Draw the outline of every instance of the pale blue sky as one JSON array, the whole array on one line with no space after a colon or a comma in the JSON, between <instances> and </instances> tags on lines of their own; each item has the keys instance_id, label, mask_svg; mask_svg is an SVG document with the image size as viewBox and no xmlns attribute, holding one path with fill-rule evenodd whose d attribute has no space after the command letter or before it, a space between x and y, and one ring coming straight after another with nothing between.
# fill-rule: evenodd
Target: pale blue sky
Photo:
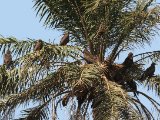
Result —
<instances>
[{"instance_id":1,"label":"pale blue sky","mask_svg":"<svg viewBox=\"0 0 160 120\"><path fill-rule=\"evenodd\" d=\"M45 27L43 27L43 22L40 22L39 24L39 17L36 17L36 13L33 7L32 9L33 4L32 0L0 0L0 34L4 35L5 36L14 36L19 39L33 38L35 39L42 38L40 39L46 40L50 39L52 40L58 36L56 31L54 30L49 29L45 29Z\"/></svg>"},{"instance_id":2,"label":"pale blue sky","mask_svg":"<svg viewBox=\"0 0 160 120\"><path fill-rule=\"evenodd\" d=\"M55 31L57 30L49 29L45 29L44 25L43 27L43 22L39 22L39 17L36 17L36 13L34 10L34 8L32 8L33 4L32 0L0 0L0 34L6 37L12 36L17 38L21 40L21 39L25 39L29 38L36 39L40 38L47 41L50 39L52 42L54 39L59 40L61 36L60 32ZM135 50L134 54L135 53L138 53L146 51L155 50L159 50L160 48L160 40L157 36L151 46L153 47L146 46L143 50ZM156 72L156 73L160 72L160 70L157 70L160 68L158 65ZM150 107L149 103L144 101L148 107L149 105ZM150 95L153 94L150 92L146 92ZM0 64L2 61L2 57L0 60ZM154 96L155 99L158 100L157 97ZM140 90L145 90L142 88L140 88ZM144 100L142 97L141 100ZM64 116L64 115L65 114L61 115Z\"/></svg>"}]
</instances>

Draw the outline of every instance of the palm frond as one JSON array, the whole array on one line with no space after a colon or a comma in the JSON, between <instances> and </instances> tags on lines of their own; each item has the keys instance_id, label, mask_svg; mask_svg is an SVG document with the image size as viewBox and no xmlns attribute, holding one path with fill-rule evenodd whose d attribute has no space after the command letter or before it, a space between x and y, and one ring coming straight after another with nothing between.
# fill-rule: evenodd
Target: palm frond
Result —
<instances>
[{"instance_id":1,"label":"palm frond","mask_svg":"<svg viewBox=\"0 0 160 120\"><path fill-rule=\"evenodd\" d=\"M147 90L152 90L150 91L155 92L159 97L160 93L160 76L158 75L156 76L151 77L153 78L148 79L143 82L143 85L149 89Z\"/></svg>"},{"instance_id":2,"label":"palm frond","mask_svg":"<svg viewBox=\"0 0 160 120\"><path fill-rule=\"evenodd\" d=\"M49 95L52 95L54 97L52 98L62 95L64 91L71 88L75 82L79 77L78 75L79 71L80 70L78 66L74 64L70 64L72 65L69 65L59 68L58 71L49 75L45 78L41 80L37 81L37 83L33 85L28 88L24 89L23 91L18 94L10 94L10 95L5 97L4 99L0 101L1 105L0 108L1 112L6 111L10 112L13 109L19 104L25 103L31 100L48 100L51 96ZM67 73L66 71L67 69Z\"/></svg>"},{"instance_id":3,"label":"palm frond","mask_svg":"<svg viewBox=\"0 0 160 120\"><path fill-rule=\"evenodd\" d=\"M33 108L28 108L30 109L23 110L23 112L22 116L25 116L22 118L16 119L19 120L48 120L49 119L48 114L49 111L47 109L49 108L45 107L49 104L48 103L50 100L46 102L41 105L37 106Z\"/></svg>"},{"instance_id":4,"label":"palm frond","mask_svg":"<svg viewBox=\"0 0 160 120\"><path fill-rule=\"evenodd\" d=\"M149 61L150 60L155 62L159 62L160 55L160 51L158 49L157 51L153 51L149 52L141 53L134 56L137 60L135 62L138 63L144 63L145 61ZM138 58L139 59L137 59L137 58Z\"/></svg>"},{"instance_id":5,"label":"palm frond","mask_svg":"<svg viewBox=\"0 0 160 120\"><path fill-rule=\"evenodd\" d=\"M12 51L14 54L17 53L16 55L18 56L19 55L24 55L29 52L30 52L33 46L34 42L33 40L26 40L28 41L24 40L18 41L17 39L13 37L6 38L2 37L4 38L0 38L0 51L1 49L2 53L5 53L6 50L12 48L14 49Z\"/></svg>"},{"instance_id":6,"label":"palm frond","mask_svg":"<svg viewBox=\"0 0 160 120\"><path fill-rule=\"evenodd\" d=\"M58 68L68 63L67 59L70 58L72 61L79 60L81 52L81 48L80 47L68 46L63 46L53 45L45 42L43 49L41 51L35 52L36 51L31 52L33 48L34 42L35 41L22 41L20 42L14 38L3 38L3 43L1 43L3 51L5 51L7 44L9 49L12 51L13 57L13 62L12 67L11 69L6 71L5 65L1 66L1 90L3 96L3 94L16 93L22 91L30 86L31 86L35 83L34 82L44 77L46 72L48 73L49 72L49 68L53 70Z\"/></svg>"}]
</instances>

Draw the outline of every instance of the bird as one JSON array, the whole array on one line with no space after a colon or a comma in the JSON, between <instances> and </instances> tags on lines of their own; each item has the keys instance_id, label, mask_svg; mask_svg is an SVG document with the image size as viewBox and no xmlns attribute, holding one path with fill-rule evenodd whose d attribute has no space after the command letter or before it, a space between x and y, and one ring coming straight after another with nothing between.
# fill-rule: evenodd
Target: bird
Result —
<instances>
[{"instance_id":1,"label":"bird","mask_svg":"<svg viewBox=\"0 0 160 120\"><path fill-rule=\"evenodd\" d=\"M102 24L101 24L98 31L98 35L100 36L104 34L106 30L105 29L104 25Z\"/></svg>"},{"instance_id":2,"label":"bird","mask_svg":"<svg viewBox=\"0 0 160 120\"><path fill-rule=\"evenodd\" d=\"M126 81L126 83L127 89L126 87L127 91L132 91L134 94L135 97L137 94L137 83L133 80L129 80L131 81Z\"/></svg>"},{"instance_id":3,"label":"bird","mask_svg":"<svg viewBox=\"0 0 160 120\"><path fill-rule=\"evenodd\" d=\"M133 60L133 54L134 53L130 52L127 57L122 64L123 64L125 68L130 68L133 64L134 63Z\"/></svg>"},{"instance_id":4,"label":"bird","mask_svg":"<svg viewBox=\"0 0 160 120\"><path fill-rule=\"evenodd\" d=\"M37 40L34 47L34 51L40 51L43 47L43 42L40 38L39 40Z\"/></svg>"},{"instance_id":5,"label":"bird","mask_svg":"<svg viewBox=\"0 0 160 120\"><path fill-rule=\"evenodd\" d=\"M106 31L104 23L101 23L95 36L95 38L98 38L102 36L102 34L103 36Z\"/></svg>"},{"instance_id":6,"label":"bird","mask_svg":"<svg viewBox=\"0 0 160 120\"><path fill-rule=\"evenodd\" d=\"M69 100L70 96L71 95L67 94L62 98L62 105L65 106L67 105Z\"/></svg>"},{"instance_id":7,"label":"bird","mask_svg":"<svg viewBox=\"0 0 160 120\"><path fill-rule=\"evenodd\" d=\"M151 65L150 66L150 67L147 68L142 75L140 79L141 80L143 81L144 80L147 78L149 78L153 77L155 70L155 65L156 65L153 61Z\"/></svg>"},{"instance_id":8,"label":"bird","mask_svg":"<svg viewBox=\"0 0 160 120\"><path fill-rule=\"evenodd\" d=\"M5 64L7 69L9 69L11 67L13 60L12 62L12 57L11 52L12 51L8 50L7 51L4 55L4 64Z\"/></svg>"},{"instance_id":9,"label":"bird","mask_svg":"<svg viewBox=\"0 0 160 120\"><path fill-rule=\"evenodd\" d=\"M83 52L85 61L89 64L90 64L94 63L96 58L85 48Z\"/></svg>"},{"instance_id":10,"label":"bird","mask_svg":"<svg viewBox=\"0 0 160 120\"><path fill-rule=\"evenodd\" d=\"M84 103L87 98L88 90L84 90L83 92L82 90L82 94L81 92L77 97L78 104L77 109L77 115L81 114L80 113L81 107L83 103Z\"/></svg>"},{"instance_id":11,"label":"bird","mask_svg":"<svg viewBox=\"0 0 160 120\"><path fill-rule=\"evenodd\" d=\"M60 45L62 46L67 45L67 44L69 41L69 33L67 33L69 32L65 33L63 37L61 38Z\"/></svg>"},{"instance_id":12,"label":"bird","mask_svg":"<svg viewBox=\"0 0 160 120\"><path fill-rule=\"evenodd\" d=\"M121 71L117 71L113 77L113 80L120 85L124 86L124 82L125 82L123 77L123 73L122 75Z\"/></svg>"}]
</instances>

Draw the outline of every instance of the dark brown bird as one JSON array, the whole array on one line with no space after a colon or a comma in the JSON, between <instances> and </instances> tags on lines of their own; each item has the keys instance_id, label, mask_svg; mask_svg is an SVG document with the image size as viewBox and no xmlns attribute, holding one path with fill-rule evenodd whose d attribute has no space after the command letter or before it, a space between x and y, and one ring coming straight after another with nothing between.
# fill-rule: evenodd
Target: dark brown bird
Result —
<instances>
[{"instance_id":1,"label":"dark brown bird","mask_svg":"<svg viewBox=\"0 0 160 120\"><path fill-rule=\"evenodd\" d=\"M130 52L127 57L122 64L123 64L125 68L130 68L133 64L133 54L134 53Z\"/></svg>"},{"instance_id":2,"label":"dark brown bird","mask_svg":"<svg viewBox=\"0 0 160 120\"><path fill-rule=\"evenodd\" d=\"M62 105L65 106L67 105L69 100L70 96L71 95L67 94L62 98Z\"/></svg>"},{"instance_id":3,"label":"dark brown bird","mask_svg":"<svg viewBox=\"0 0 160 120\"><path fill-rule=\"evenodd\" d=\"M5 64L7 69L9 69L11 67L12 63L12 57L11 52L12 51L8 50L7 51L4 55L4 64Z\"/></svg>"},{"instance_id":4,"label":"dark brown bird","mask_svg":"<svg viewBox=\"0 0 160 120\"><path fill-rule=\"evenodd\" d=\"M104 23L101 23L97 32L95 38L99 38L100 36L101 38L102 34L103 36L106 31Z\"/></svg>"},{"instance_id":5,"label":"dark brown bird","mask_svg":"<svg viewBox=\"0 0 160 120\"><path fill-rule=\"evenodd\" d=\"M113 80L117 83L123 86L124 86L124 81L125 83L122 72L121 71L117 71L115 75L113 76Z\"/></svg>"},{"instance_id":6,"label":"dark brown bird","mask_svg":"<svg viewBox=\"0 0 160 120\"><path fill-rule=\"evenodd\" d=\"M96 58L85 48L83 52L85 61L89 64L90 64L94 63Z\"/></svg>"},{"instance_id":7,"label":"dark brown bird","mask_svg":"<svg viewBox=\"0 0 160 120\"><path fill-rule=\"evenodd\" d=\"M127 89L126 87L127 91L132 91L134 94L135 97L137 95L136 91L137 93L137 83L133 80L129 81L126 81L126 83Z\"/></svg>"},{"instance_id":8,"label":"dark brown bird","mask_svg":"<svg viewBox=\"0 0 160 120\"><path fill-rule=\"evenodd\" d=\"M153 62L150 66L150 67L147 68L142 75L140 79L141 80L143 81L144 80L147 78L151 78L154 74L155 70L155 65L157 65Z\"/></svg>"},{"instance_id":9,"label":"dark brown bird","mask_svg":"<svg viewBox=\"0 0 160 120\"><path fill-rule=\"evenodd\" d=\"M39 40L37 40L34 47L34 51L40 51L43 47L43 42L40 38Z\"/></svg>"},{"instance_id":10,"label":"dark brown bird","mask_svg":"<svg viewBox=\"0 0 160 120\"><path fill-rule=\"evenodd\" d=\"M84 92L83 90L83 94L82 92L80 96L77 96L78 105L77 110L77 115L81 114L80 113L81 107L84 102L87 98L88 91L86 89Z\"/></svg>"},{"instance_id":11,"label":"dark brown bird","mask_svg":"<svg viewBox=\"0 0 160 120\"><path fill-rule=\"evenodd\" d=\"M98 31L98 35L100 36L104 34L106 30L105 29L104 25L102 24L101 24Z\"/></svg>"},{"instance_id":12,"label":"dark brown bird","mask_svg":"<svg viewBox=\"0 0 160 120\"><path fill-rule=\"evenodd\" d=\"M69 41L69 33L65 33L63 37L61 38L60 45L62 46L67 45L67 44Z\"/></svg>"}]
</instances>

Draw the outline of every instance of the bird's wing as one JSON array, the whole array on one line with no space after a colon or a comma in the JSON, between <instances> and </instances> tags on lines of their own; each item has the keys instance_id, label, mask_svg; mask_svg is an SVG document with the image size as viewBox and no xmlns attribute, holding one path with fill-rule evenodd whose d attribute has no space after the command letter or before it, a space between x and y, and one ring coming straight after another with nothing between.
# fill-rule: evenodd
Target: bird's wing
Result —
<instances>
[{"instance_id":1,"label":"bird's wing","mask_svg":"<svg viewBox=\"0 0 160 120\"><path fill-rule=\"evenodd\" d=\"M5 54L4 57L4 63L7 64L12 61L12 57L11 54Z\"/></svg>"},{"instance_id":2,"label":"bird's wing","mask_svg":"<svg viewBox=\"0 0 160 120\"><path fill-rule=\"evenodd\" d=\"M122 64L126 64L127 60L128 62L128 57L127 57Z\"/></svg>"},{"instance_id":3,"label":"bird's wing","mask_svg":"<svg viewBox=\"0 0 160 120\"><path fill-rule=\"evenodd\" d=\"M148 67L145 71L145 73L149 73L151 69L151 67Z\"/></svg>"},{"instance_id":4,"label":"bird's wing","mask_svg":"<svg viewBox=\"0 0 160 120\"><path fill-rule=\"evenodd\" d=\"M61 45L66 44L69 42L69 36L68 35L64 35L61 39L60 44L63 44Z\"/></svg>"}]
</instances>

